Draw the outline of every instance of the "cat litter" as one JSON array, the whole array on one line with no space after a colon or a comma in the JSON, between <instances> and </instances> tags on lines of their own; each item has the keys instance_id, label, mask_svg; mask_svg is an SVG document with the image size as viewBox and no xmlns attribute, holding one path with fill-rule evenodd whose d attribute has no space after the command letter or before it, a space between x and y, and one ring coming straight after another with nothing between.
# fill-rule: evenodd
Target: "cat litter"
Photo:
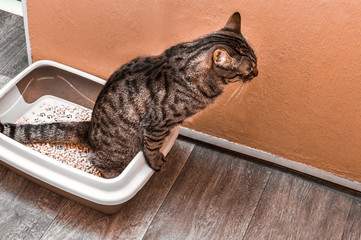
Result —
<instances>
[{"instance_id":1,"label":"cat litter","mask_svg":"<svg viewBox=\"0 0 361 240\"><path fill-rule=\"evenodd\" d=\"M21 117L16 123L19 124L35 124L56 122L69 121L85 121L91 119L91 110L72 103L65 104L54 99L48 100L43 99L37 103L32 109ZM32 144L25 144L29 147L34 150L72 167L76 168L88 173L101 177L100 173L95 166L88 162L87 159L88 154L91 150L85 146L80 146L73 144L62 144L40 143L34 143Z\"/></svg>"},{"instance_id":2,"label":"cat litter","mask_svg":"<svg viewBox=\"0 0 361 240\"><path fill-rule=\"evenodd\" d=\"M115 213L120 209L122 204L131 198L143 187L155 171L149 167L142 152L138 152L119 176L108 180L99 176L99 172L86 161L86 156L89 152L89 149L73 145L61 145L39 144L26 146L0 133L0 162L33 181L69 198L105 213ZM73 68L51 61L43 60L32 64L13 79L0 90L0 121L14 123L36 123L62 121L82 121L89 120L94 103L105 82L104 80ZM179 128L175 128L160 150L165 156L170 150L178 136Z\"/></svg>"}]
</instances>

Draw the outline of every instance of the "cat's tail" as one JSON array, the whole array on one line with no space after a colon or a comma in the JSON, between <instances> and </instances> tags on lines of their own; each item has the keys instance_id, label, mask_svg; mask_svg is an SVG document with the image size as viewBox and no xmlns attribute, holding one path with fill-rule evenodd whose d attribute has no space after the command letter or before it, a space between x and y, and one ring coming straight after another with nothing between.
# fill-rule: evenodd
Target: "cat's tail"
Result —
<instances>
[{"instance_id":1,"label":"cat's tail","mask_svg":"<svg viewBox=\"0 0 361 240\"><path fill-rule=\"evenodd\" d=\"M0 121L0 132L9 137L19 142L24 143L68 143L79 144L83 145L88 143L87 139L90 126L90 121L83 122L61 122L38 124L18 124L6 123L2 124Z\"/></svg>"}]
</instances>

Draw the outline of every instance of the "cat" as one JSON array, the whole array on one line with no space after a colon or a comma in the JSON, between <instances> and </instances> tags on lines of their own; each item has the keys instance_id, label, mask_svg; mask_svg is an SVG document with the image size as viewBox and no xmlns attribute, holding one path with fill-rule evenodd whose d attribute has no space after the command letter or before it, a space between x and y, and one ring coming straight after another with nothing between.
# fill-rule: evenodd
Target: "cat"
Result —
<instances>
[{"instance_id":1,"label":"cat","mask_svg":"<svg viewBox=\"0 0 361 240\"><path fill-rule=\"evenodd\" d=\"M190 42L181 43L171 47L160 55L135 58L122 66L111 75L96 100L90 121L80 122L59 122L47 124L24 124L0 123L0 132L22 143L50 142L57 143L65 142L79 144L86 144L92 149L92 153L88 156L88 160L100 169L104 178L111 178L120 174L137 152L142 151L149 166L156 171L160 170L165 161L164 155L159 151L165 139L169 134L171 129L180 124L189 117L202 110L215 101L227 84L240 81L246 82L251 80L258 75L256 55L241 33L241 16L237 11L228 20L225 26L220 30Z\"/></svg>"}]
</instances>

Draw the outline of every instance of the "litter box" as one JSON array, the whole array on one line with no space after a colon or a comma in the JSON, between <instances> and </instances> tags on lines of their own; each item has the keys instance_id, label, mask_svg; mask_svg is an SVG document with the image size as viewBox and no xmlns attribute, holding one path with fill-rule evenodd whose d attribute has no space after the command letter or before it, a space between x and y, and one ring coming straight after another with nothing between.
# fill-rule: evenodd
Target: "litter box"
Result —
<instances>
[{"instance_id":1,"label":"litter box","mask_svg":"<svg viewBox=\"0 0 361 240\"><path fill-rule=\"evenodd\" d=\"M100 211L109 214L117 212L120 208L122 203L132 198L145 184L150 178L154 172L147 164L142 152L138 153L119 176L111 179L101 178L74 168L33 150L26 146L0 133L0 157L1 163L33 181L69 198ZM40 102L54 101L75 104L89 109L93 108L94 102L106 81L97 77L53 61L43 60L32 64L13 79L0 90L0 121L5 122L15 122L25 114L38 107ZM166 156L178 136L179 128L174 128L160 151Z\"/></svg>"}]
</instances>

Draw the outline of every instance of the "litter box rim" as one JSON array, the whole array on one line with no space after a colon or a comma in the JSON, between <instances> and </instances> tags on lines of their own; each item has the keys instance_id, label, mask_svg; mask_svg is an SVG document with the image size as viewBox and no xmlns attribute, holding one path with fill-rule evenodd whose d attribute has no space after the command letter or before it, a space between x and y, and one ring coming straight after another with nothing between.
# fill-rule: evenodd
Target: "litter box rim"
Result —
<instances>
[{"instance_id":1,"label":"litter box rim","mask_svg":"<svg viewBox=\"0 0 361 240\"><path fill-rule=\"evenodd\" d=\"M107 206L119 205L132 198L145 184L153 174L154 170L149 167L145 160L143 153L139 152L133 159L122 173L118 177L110 179L101 178L59 162L49 157L37 152L14 140L0 133L0 161L2 161L7 165L20 171L44 183L68 193L94 203ZM15 88L17 83L33 70L40 67L54 67L78 75L87 79L104 85L106 81L102 79L74 68L49 60L41 60L30 65L4 86L0 91L0 101L7 93ZM179 126L171 131L171 134L161 150L165 156L167 155L174 143L179 133Z\"/></svg>"}]
</instances>

